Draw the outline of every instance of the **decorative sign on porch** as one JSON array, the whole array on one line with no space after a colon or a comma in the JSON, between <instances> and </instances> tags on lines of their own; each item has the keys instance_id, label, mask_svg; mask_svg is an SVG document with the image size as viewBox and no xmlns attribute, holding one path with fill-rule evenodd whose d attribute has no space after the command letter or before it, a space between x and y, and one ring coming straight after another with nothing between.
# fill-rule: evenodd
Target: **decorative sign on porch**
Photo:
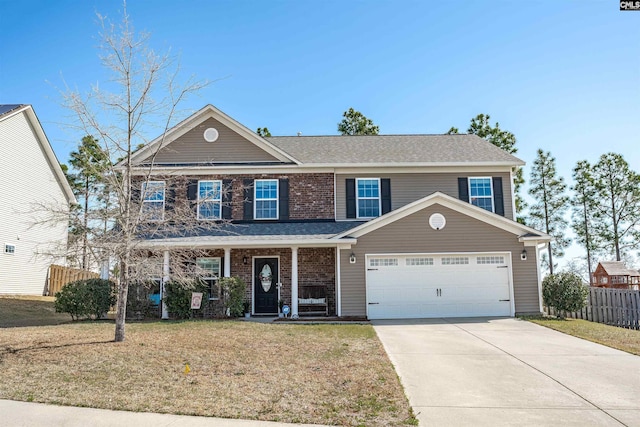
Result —
<instances>
[{"instance_id":1,"label":"decorative sign on porch","mask_svg":"<svg viewBox=\"0 0 640 427\"><path fill-rule=\"evenodd\" d=\"M263 288L265 293L269 291L271 287L272 283L272 272L270 266L267 264L265 264L261 271L259 275L262 287Z\"/></svg>"},{"instance_id":2,"label":"decorative sign on porch","mask_svg":"<svg viewBox=\"0 0 640 427\"><path fill-rule=\"evenodd\" d=\"M282 308L282 313L286 316L288 316L290 312L290 307L288 305L284 305Z\"/></svg>"},{"instance_id":3,"label":"decorative sign on porch","mask_svg":"<svg viewBox=\"0 0 640 427\"><path fill-rule=\"evenodd\" d=\"M203 293L194 292L192 293L191 304L191 309L200 309L202 301Z\"/></svg>"}]
</instances>

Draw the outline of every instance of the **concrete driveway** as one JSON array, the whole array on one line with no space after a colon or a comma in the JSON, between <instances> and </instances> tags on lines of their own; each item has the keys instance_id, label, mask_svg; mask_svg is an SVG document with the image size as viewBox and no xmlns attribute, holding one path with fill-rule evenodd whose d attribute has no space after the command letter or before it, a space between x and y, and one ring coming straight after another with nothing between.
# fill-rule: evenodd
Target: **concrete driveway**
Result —
<instances>
[{"instance_id":1,"label":"concrete driveway","mask_svg":"<svg viewBox=\"0 0 640 427\"><path fill-rule=\"evenodd\" d=\"M373 321L374 327L399 375L410 402L422 426L546 426L640 426L640 357L576 338L521 320L510 318L477 318L473 319L440 319Z\"/></svg>"}]
</instances>

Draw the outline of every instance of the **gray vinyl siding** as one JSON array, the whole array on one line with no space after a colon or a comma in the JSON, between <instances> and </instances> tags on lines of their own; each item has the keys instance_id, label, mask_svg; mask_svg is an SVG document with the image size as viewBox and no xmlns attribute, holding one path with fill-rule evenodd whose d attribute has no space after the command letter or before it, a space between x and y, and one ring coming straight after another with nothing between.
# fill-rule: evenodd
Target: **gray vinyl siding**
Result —
<instances>
[{"instance_id":1,"label":"gray vinyl siding","mask_svg":"<svg viewBox=\"0 0 640 427\"><path fill-rule=\"evenodd\" d=\"M38 212L36 206L53 206L57 209L66 209L68 205L65 194L41 145L49 142L39 140L25 112L23 112L0 121L0 194L2 198L0 205L0 294L13 294L42 295L46 285L48 266L53 263L64 264L64 258L54 256L63 253L67 244L67 222L63 220L55 223L35 224L35 218L44 219L50 214L42 211ZM5 244L15 244L15 254L5 254Z\"/></svg>"},{"instance_id":2,"label":"gray vinyl siding","mask_svg":"<svg viewBox=\"0 0 640 427\"><path fill-rule=\"evenodd\" d=\"M514 283L515 313L539 313L538 280L534 248L528 247L529 256L526 261L521 261L520 255L524 247L518 240L517 236L480 221L439 205L434 205L358 238L358 243L348 250L342 250L340 258L342 311L342 316L366 316L365 254L423 253L492 252L510 252ZM446 217L446 227L438 231L432 229L428 223L429 216L437 211ZM352 250L357 258L356 264L349 264L349 256Z\"/></svg>"},{"instance_id":3,"label":"gray vinyl siding","mask_svg":"<svg viewBox=\"0 0 640 427\"><path fill-rule=\"evenodd\" d=\"M345 178L390 178L392 211L438 191L458 199L458 177L481 176L502 177L505 218L514 219L513 214L512 185L509 173L422 173L400 174L362 174L352 175L336 174L336 220L346 220L346 207Z\"/></svg>"},{"instance_id":4,"label":"gray vinyl siding","mask_svg":"<svg viewBox=\"0 0 640 427\"><path fill-rule=\"evenodd\" d=\"M279 161L277 159L254 144L213 118L210 118L159 151L155 159L155 163L179 163L228 162L268 162ZM204 131L212 126L220 133L218 139L214 142L206 142L203 135Z\"/></svg>"}]
</instances>

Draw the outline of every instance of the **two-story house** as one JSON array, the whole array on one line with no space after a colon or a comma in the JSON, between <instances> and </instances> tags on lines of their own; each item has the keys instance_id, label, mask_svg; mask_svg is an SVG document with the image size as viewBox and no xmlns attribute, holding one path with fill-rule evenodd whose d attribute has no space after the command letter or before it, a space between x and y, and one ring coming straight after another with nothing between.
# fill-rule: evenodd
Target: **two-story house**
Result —
<instances>
[{"instance_id":1,"label":"two-story house","mask_svg":"<svg viewBox=\"0 0 640 427\"><path fill-rule=\"evenodd\" d=\"M141 184L142 201L160 222L174 201L187 199L193 208L187 213L192 221L228 220L218 228L200 229L178 235L151 237L142 242L140 247L164 256L164 281L171 279L173 253L197 248L202 256L193 261L206 279L236 275L247 281L247 293L253 315L278 313L278 296L290 305L293 317L312 307L325 307L329 315L366 317L370 319L481 316L507 316L541 312L540 274L538 264L538 248L551 240L549 236L514 221L513 172L525 163L475 135L292 136L263 138L212 106L208 105L170 130L165 137L152 142L132 156L135 174L142 176L153 166L151 180ZM209 294L215 300L216 290Z\"/></svg>"},{"instance_id":2,"label":"two-story house","mask_svg":"<svg viewBox=\"0 0 640 427\"><path fill-rule=\"evenodd\" d=\"M66 214L76 200L42 127L31 105L11 104L0 106L0 195L3 199L0 208L0 294L43 295L47 290L48 270L51 263L64 264L67 247L68 224Z\"/></svg>"},{"instance_id":3,"label":"two-story house","mask_svg":"<svg viewBox=\"0 0 640 427\"><path fill-rule=\"evenodd\" d=\"M592 286L597 287L627 289L638 290L640 286L640 272L626 267L625 263L622 261L601 261L598 265L593 274Z\"/></svg>"}]
</instances>

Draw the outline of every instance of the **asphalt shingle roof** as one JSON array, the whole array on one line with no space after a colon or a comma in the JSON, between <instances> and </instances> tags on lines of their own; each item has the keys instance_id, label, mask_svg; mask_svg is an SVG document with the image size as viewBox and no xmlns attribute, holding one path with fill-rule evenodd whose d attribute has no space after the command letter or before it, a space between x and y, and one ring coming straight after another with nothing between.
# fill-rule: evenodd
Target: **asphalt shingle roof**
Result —
<instances>
[{"instance_id":1,"label":"asphalt shingle roof","mask_svg":"<svg viewBox=\"0 0 640 427\"><path fill-rule=\"evenodd\" d=\"M328 239L345 231L361 225L363 221L348 221L336 222L332 221L316 222L308 222L264 222L229 224L222 224L218 227L203 228L182 233L170 232L166 234L159 232L151 236L146 236L146 240L164 240L178 241L187 240L191 241L195 238L202 238L213 241L240 240L279 240L302 239Z\"/></svg>"},{"instance_id":2,"label":"asphalt shingle roof","mask_svg":"<svg viewBox=\"0 0 640 427\"><path fill-rule=\"evenodd\" d=\"M4 115L5 114L18 108L23 106L23 104L0 104L0 116Z\"/></svg>"},{"instance_id":3,"label":"asphalt shingle roof","mask_svg":"<svg viewBox=\"0 0 640 427\"><path fill-rule=\"evenodd\" d=\"M305 164L374 164L407 163L426 164L424 163L445 164L485 163L490 164L501 163L515 165L524 165L523 161L475 135L467 134L455 134L451 135L385 135L363 136L294 136L266 138L269 142Z\"/></svg>"}]
</instances>

